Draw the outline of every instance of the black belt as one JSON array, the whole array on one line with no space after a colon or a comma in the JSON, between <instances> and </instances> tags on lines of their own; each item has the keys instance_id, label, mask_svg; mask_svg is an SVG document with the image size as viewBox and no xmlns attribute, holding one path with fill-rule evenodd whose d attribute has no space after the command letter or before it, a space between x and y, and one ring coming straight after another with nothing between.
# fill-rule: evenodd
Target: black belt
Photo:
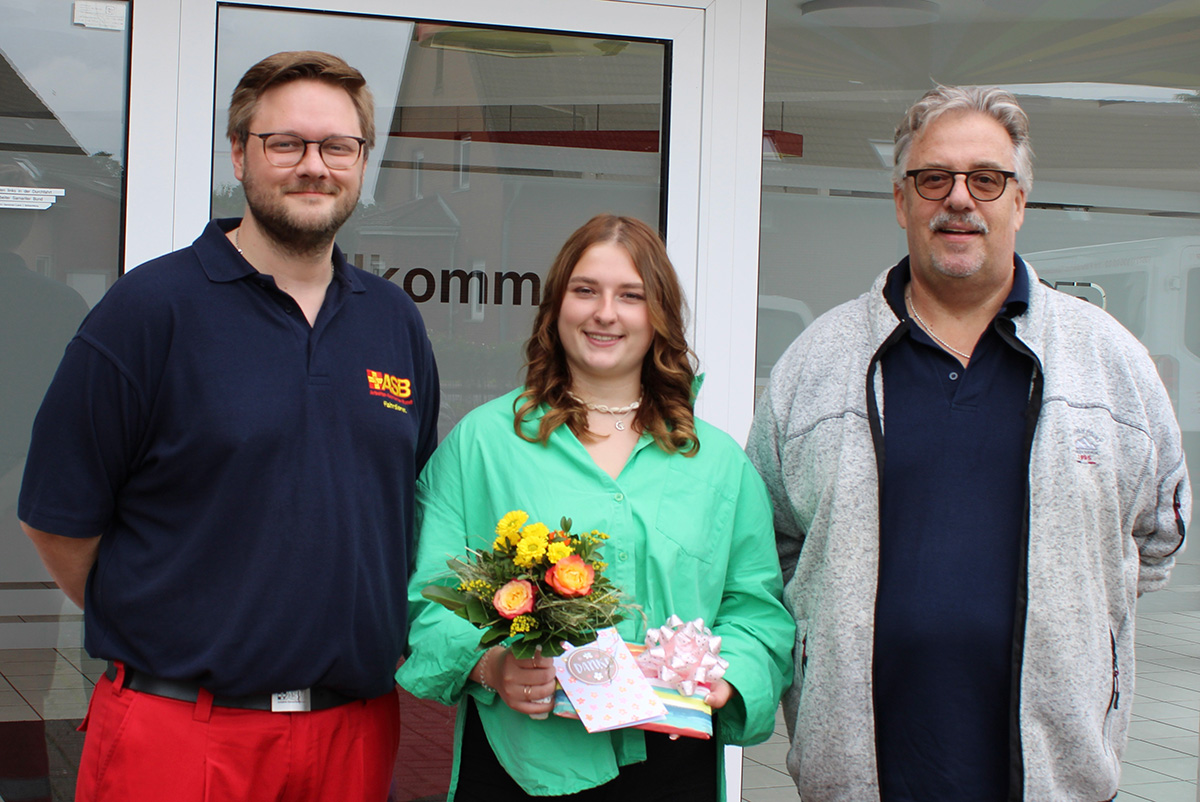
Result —
<instances>
[{"instance_id":1,"label":"black belt","mask_svg":"<svg viewBox=\"0 0 1200 802\"><path fill-rule=\"evenodd\" d=\"M125 677L123 686L135 691L180 701L196 703L201 687L198 683L156 677L125 666ZM272 710L272 699L269 693L244 696L229 696L213 695L213 706L266 711ZM328 688L312 687L311 691L311 711L325 710L359 700ZM104 674L111 682L116 680L117 666L110 661Z\"/></svg>"}]
</instances>

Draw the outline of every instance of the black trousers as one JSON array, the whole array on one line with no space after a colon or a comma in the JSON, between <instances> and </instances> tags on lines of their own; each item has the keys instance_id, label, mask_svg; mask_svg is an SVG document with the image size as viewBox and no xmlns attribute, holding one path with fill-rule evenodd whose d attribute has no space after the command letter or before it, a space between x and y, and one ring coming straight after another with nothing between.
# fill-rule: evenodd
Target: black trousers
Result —
<instances>
[{"instance_id":1,"label":"black trousers","mask_svg":"<svg viewBox=\"0 0 1200 802\"><path fill-rule=\"evenodd\" d=\"M647 761L621 767L618 777L603 785L574 794L559 796L532 796L525 793L499 763L488 742L473 701L467 698L464 703L469 705L465 723L458 783L455 798L456 802L520 802L525 800L587 802L717 802L717 741L681 737L673 741L666 734L646 732Z\"/></svg>"}]
</instances>

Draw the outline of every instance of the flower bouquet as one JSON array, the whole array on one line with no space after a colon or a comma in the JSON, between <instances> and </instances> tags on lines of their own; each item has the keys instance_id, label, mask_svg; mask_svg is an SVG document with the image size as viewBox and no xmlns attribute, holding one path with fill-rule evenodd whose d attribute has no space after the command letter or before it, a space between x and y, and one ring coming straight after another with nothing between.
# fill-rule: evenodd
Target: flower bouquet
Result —
<instances>
[{"instance_id":1,"label":"flower bouquet","mask_svg":"<svg viewBox=\"0 0 1200 802\"><path fill-rule=\"evenodd\" d=\"M496 525L496 537L490 552L469 549L466 558L456 557L446 563L459 581L456 586L430 585L421 590L424 598L439 603L484 631L479 646L485 649L509 639L514 656L525 659L533 657L539 646L543 655L552 657L563 654L563 641L578 646L594 641L597 631L623 620L627 606L621 602L619 593L602 572L608 565L600 560L599 547L609 536L596 530L578 534L571 533L571 520L563 517L560 530L551 530L541 522L528 523L529 514L518 510L507 513Z\"/></svg>"}]
</instances>

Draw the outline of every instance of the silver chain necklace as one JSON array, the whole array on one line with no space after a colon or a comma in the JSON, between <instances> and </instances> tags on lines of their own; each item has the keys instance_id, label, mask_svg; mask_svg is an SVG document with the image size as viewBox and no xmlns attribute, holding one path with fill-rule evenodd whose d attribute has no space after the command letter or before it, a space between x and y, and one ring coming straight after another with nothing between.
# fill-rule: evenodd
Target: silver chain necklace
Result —
<instances>
[{"instance_id":1,"label":"silver chain necklace","mask_svg":"<svg viewBox=\"0 0 1200 802\"><path fill-rule=\"evenodd\" d=\"M234 241L235 249L239 255L246 256L240 246L240 240L239 236L240 232L240 227L233 229L234 237ZM336 272L336 266L331 255L331 281Z\"/></svg>"},{"instance_id":2,"label":"silver chain necklace","mask_svg":"<svg viewBox=\"0 0 1200 802\"><path fill-rule=\"evenodd\" d=\"M567 394L576 401L582 404L589 410L612 415L614 418L614 428L619 431L625 431L627 428L623 420L625 416L639 408L642 399L640 398L628 405L621 407L612 407L602 404L595 404L584 400L568 390Z\"/></svg>"},{"instance_id":3,"label":"silver chain necklace","mask_svg":"<svg viewBox=\"0 0 1200 802\"><path fill-rule=\"evenodd\" d=\"M963 352L955 348L939 337L921 317L917 311L911 295L911 289L908 289L905 296L908 308L912 312L913 316L924 331L938 344L944 348L968 361L971 359L971 354Z\"/></svg>"}]
</instances>

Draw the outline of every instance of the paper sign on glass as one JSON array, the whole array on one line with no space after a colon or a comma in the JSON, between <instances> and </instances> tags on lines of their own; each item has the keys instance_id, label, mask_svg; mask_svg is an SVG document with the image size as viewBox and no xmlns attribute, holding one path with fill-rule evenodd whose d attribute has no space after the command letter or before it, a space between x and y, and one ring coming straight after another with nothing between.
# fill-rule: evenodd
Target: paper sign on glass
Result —
<instances>
[{"instance_id":1,"label":"paper sign on glass","mask_svg":"<svg viewBox=\"0 0 1200 802\"><path fill-rule=\"evenodd\" d=\"M626 727L664 717L668 712L655 693L615 628L599 630L596 641L584 646L570 648L562 655L553 659L557 679L579 718L589 732L597 732Z\"/></svg>"}]
</instances>

